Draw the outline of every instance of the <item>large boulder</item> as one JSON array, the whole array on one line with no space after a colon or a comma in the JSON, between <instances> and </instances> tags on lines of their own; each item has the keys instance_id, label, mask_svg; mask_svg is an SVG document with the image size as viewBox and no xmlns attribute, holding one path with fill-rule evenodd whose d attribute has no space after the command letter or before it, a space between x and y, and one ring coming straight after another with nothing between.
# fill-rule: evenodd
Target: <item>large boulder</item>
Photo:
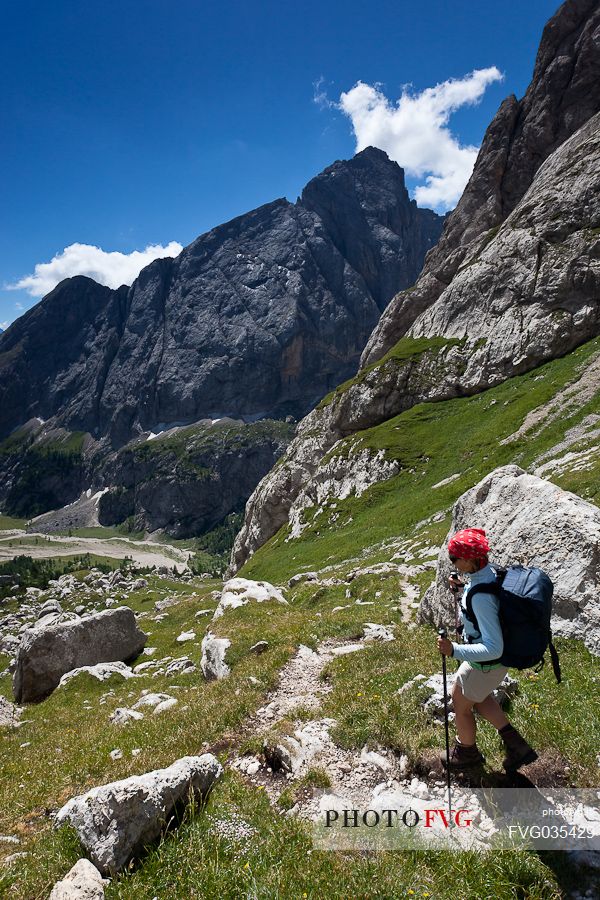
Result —
<instances>
[{"instance_id":1,"label":"large boulder","mask_svg":"<svg viewBox=\"0 0 600 900\"><path fill-rule=\"evenodd\" d=\"M137 625L133 611L127 607L121 607L103 611L85 618L49 626L43 629L33 628L25 631L17 653L13 684L14 699L19 703L39 701L50 694L59 684L62 677L65 673L84 666L93 666L102 662L128 661L134 659L146 644L147 636Z\"/></svg>"},{"instance_id":2,"label":"large boulder","mask_svg":"<svg viewBox=\"0 0 600 900\"><path fill-rule=\"evenodd\" d=\"M538 566L547 572L554 584L552 629L554 634L581 639L592 653L600 654L600 509L545 479L529 474L514 464L496 469L458 499L454 505L451 529L438 557L436 581L427 591L421 603L419 614L421 621L449 625L454 623L453 603L447 580L452 568L446 549L448 539L454 532L466 527L481 527L485 529L491 548L490 561L504 566L518 563L528 566Z\"/></svg>"},{"instance_id":3,"label":"large boulder","mask_svg":"<svg viewBox=\"0 0 600 900\"><path fill-rule=\"evenodd\" d=\"M223 768L214 755L207 753L200 756L185 756L168 767L93 788L85 794L74 798L59 810L54 820L58 826L69 822L76 830L80 840L94 864L102 874L114 875L124 867L134 854L139 854L145 846L158 837L176 806L188 800L190 794L205 798L217 778L221 776Z\"/></svg>"}]
</instances>

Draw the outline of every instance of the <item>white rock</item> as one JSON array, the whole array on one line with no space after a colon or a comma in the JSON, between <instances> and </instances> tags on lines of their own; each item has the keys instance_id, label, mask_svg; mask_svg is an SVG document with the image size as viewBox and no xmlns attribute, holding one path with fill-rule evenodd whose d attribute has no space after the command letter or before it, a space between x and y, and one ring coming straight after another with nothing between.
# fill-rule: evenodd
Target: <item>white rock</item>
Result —
<instances>
[{"instance_id":1,"label":"white rock","mask_svg":"<svg viewBox=\"0 0 600 900\"><path fill-rule=\"evenodd\" d=\"M187 657L181 657L170 662L165 671L166 676L170 676L181 673L186 674L190 674L196 671L196 668L191 659Z\"/></svg>"},{"instance_id":2,"label":"white rock","mask_svg":"<svg viewBox=\"0 0 600 900\"><path fill-rule=\"evenodd\" d=\"M124 707L117 707L109 718L111 722L116 725L124 725L132 721L140 720L144 718L143 714L136 710Z\"/></svg>"},{"instance_id":3,"label":"white rock","mask_svg":"<svg viewBox=\"0 0 600 900\"><path fill-rule=\"evenodd\" d=\"M336 657L366 649L364 644L350 644L348 645L334 648L331 650L331 654Z\"/></svg>"},{"instance_id":4,"label":"white rock","mask_svg":"<svg viewBox=\"0 0 600 900\"><path fill-rule=\"evenodd\" d=\"M196 639L196 633L192 631L188 631L186 632L182 632L176 639L177 642L181 643Z\"/></svg>"},{"instance_id":5,"label":"white rock","mask_svg":"<svg viewBox=\"0 0 600 900\"><path fill-rule=\"evenodd\" d=\"M203 639L202 644L201 668L205 678L208 680L213 679L221 679L229 675L230 671L229 667L225 662L225 654L227 649L232 643L226 638L217 638L210 630Z\"/></svg>"},{"instance_id":6,"label":"white rock","mask_svg":"<svg viewBox=\"0 0 600 900\"><path fill-rule=\"evenodd\" d=\"M205 797L216 779L222 775L223 768L215 756L209 753L194 757L183 757L167 768L128 778L95 788L71 800L60 809L55 818L56 824L70 823L76 830L82 844L101 873L114 875L126 865L134 851L156 839L169 819L176 803L186 800L190 792Z\"/></svg>"},{"instance_id":7,"label":"white rock","mask_svg":"<svg viewBox=\"0 0 600 900\"><path fill-rule=\"evenodd\" d=\"M133 704L133 709L136 710L146 707L155 707L167 701L176 699L165 693L155 693L149 692L144 694Z\"/></svg>"},{"instance_id":8,"label":"white rock","mask_svg":"<svg viewBox=\"0 0 600 900\"><path fill-rule=\"evenodd\" d=\"M281 604L289 605L279 590L268 582L247 580L243 578L232 578L224 584L219 603L213 615L213 621L222 616L227 609L234 609L252 602L262 603L273 600Z\"/></svg>"},{"instance_id":9,"label":"white rock","mask_svg":"<svg viewBox=\"0 0 600 900\"><path fill-rule=\"evenodd\" d=\"M385 772L389 771L391 768L390 762L382 755L374 751L369 751L366 746L362 748L360 756L360 761L376 767Z\"/></svg>"},{"instance_id":10,"label":"white rock","mask_svg":"<svg viewBox=\"0 0 600 900\"><path fill-rule=\"evenodd\" d=\"M154 707L153 711L153 715L159 714L177 705L178 701L176 698L170 698L170 699L163 701Z\"/></svg>"},{"instance_id":11,"label":"white rock","mask_svg":"<svg viewBox=\"0 0 600 900\"><path fill-rule=\"evenodd\" d=\"M387 642L395 640L393 633L382 625L373 623L366 623L364 627L364 641L378 641Z\"/></svg>"},{"instance_id":12,"label":"white rock","mask_svg":"<svg viewBox=\"0 0 600 900\"><path fill-rule=\"evenodd\" d=\"M126 680L135 676L131 668L122 662L116 662L112 663L99 663L93 666L81 666L66 673L60 678L59 687L63 686L76 677L81 674L86 673L101 681L105 681L114 675L118 675Z\"/></svg>"}]
</instances>

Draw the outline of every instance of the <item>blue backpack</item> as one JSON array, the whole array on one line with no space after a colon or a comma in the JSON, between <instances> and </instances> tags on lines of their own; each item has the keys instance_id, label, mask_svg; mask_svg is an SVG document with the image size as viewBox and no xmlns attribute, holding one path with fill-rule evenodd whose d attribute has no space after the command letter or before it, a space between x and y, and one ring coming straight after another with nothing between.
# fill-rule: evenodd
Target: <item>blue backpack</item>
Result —
<instances>
[{"instance_id":1,"label":"blue backpack","mask_svg":"<svg viewBox=\"0 0 600 900\"><path fill-rule=\"evenodd\" d=\"M501 662L505 666L521 669L536 667L538 672L544 664L544 653L549 649L554 673L557 681L562 681L558 654L552 642L550 623L554 585L548 575L539 568L516 565L505 568L493 565L498 574L495 582L475 584L469 589L465 598L466 616L476 629L480 631L472 604L472 596L478 592L494 593L499 599L499 618L504 644L502 656L489 664Z\"/></svg>"}]
</instances>

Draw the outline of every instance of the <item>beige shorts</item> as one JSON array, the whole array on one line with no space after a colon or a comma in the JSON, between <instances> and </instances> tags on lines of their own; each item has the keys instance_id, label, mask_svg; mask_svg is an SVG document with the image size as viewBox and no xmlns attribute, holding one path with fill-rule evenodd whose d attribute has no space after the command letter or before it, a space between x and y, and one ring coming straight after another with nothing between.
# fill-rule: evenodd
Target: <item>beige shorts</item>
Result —
<instances>
[{"instance_id":1,"label":"beige shorts","mask_svg":"<svg viewBox=\"0 0 600 900\"><path fill-rule=\"evenodd\" d=\"M456 680L459 684L463 694L467 699L477 703L483 701L502 681L508 671L508 667L502 666L487 671L483 671L472 666L469 662L463 661L456 673Z\"/></svg>"}]
</instances>

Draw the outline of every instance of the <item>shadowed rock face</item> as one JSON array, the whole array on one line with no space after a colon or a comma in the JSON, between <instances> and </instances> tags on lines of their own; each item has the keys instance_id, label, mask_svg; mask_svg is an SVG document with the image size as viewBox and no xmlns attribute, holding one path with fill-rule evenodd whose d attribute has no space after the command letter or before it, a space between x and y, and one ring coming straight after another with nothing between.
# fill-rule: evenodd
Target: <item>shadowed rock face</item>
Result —
<instances>
[{"instance_id":1,"label":"shadowed rock face","mask_svg":"<svg viewBox=\"0 0 600 900\"><path fill-rule=\"evenodd\" d=\"M417 284L411 292L398 294L390 303L370 338L361 359L361 365L365 366L381 358L408 330L419 315L433 303L448 286L466 257L474 252L490 230L499 226L518 205L543 161L600 109L600 6L596 0L567 0L545 26L537 56L532 81L520 102L512 94L503 102L487 130L472 175L456 208L447 218L440 241L428 256Z\"/></svg>"},{"instance_id":2,"label":"shadowed rock face","mask_svg":"<svg viewBox=\"0 0 600 900\"><path fill-rule=\"evenodd\" d=\"M415 281L426 254L440 235L442 219L430 210L418 210L405 191L403 170L381 151L370 147L349 161L336 162L308 184L297 204L278 199L200 236L175 259L156 260L143 270L130 288L108 289L85 277L68 278L0 336L0 438L36 415L98 438L107 435L115 449L139 433L166 423L192 423L205 417L304 414L333 386L355 372L360 354L384 307L398 289Z\"/></svg>"}]
</instances>

